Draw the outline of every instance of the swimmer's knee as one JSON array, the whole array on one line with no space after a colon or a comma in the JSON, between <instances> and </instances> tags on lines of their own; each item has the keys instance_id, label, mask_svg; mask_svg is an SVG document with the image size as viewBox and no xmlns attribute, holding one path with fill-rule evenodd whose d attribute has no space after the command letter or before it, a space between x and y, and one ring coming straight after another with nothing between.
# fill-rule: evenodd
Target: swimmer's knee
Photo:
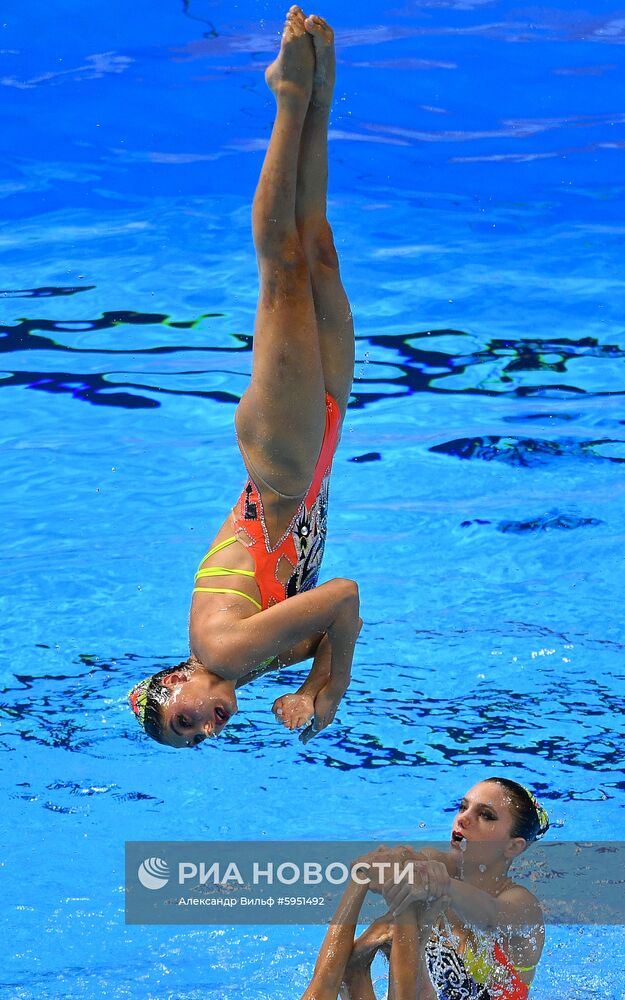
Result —
<instances>
[{"instance_id":1,"label":"swimmer's knee","mask_svg":"<svg viewBox=\"0 0 625 1000\"><path fill-rule=\"evenodd\" d=\"M302 302L308 302L311 291L309 267L299 242L297 247L279 248L273 253L258 257L260 281L260 292L259 307L274 309L289 304L290 309Z\"/></svg>"},{"instance_id":2,"label":"swimmer's knee","mask_svg":"<svg viewBox=\"0 0 625 1000\"><path fill-rule=\"evenodd\" d=\"M286 271L292 273L306 268L306 257L297 231L293 230L275 232L269 228L259 234L255 234L255 247L261 271L261 278L267 273Z\"/></svg>"},{"instance_id":3,"label":"swimmer's knee","mask_svg":"<svg viewBox=\"0 0 625 1000\"><path fill-rule=\"evenodd\" d=\"M309 268L323 267L337 270L339 266L339 261L332 230L327 220L311 221L303 226L301 233L301 238Z\"/></svg>"}]
</instances>

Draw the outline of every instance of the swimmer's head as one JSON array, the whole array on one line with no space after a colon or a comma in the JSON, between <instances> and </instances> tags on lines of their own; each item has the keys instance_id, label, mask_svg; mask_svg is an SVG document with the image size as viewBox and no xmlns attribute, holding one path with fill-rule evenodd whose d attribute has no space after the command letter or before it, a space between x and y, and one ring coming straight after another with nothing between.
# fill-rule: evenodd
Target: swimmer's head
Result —
<instances>
[{"instance_id":1,"label":"swimmer's head","mask_svg":"<svg viewBox=\"0 0 625 1000\"><path fill-rule=\"evenodd\" d=\"M481 870L493 870L499 868L506 872L513 860L526 850L529 845L545 833L549 825L547 815L530 791L520 784L503 778L491 777L477 784L464 795L453 823L450 846L463 860L462 865L479 866Z\"/></svg>"},{"instance_id":2,"label":"swimmer's head","mask_svg":"<svg viewBox=\"0 0 625 1000\"><path fill-rule=\"evenodd\" d=\"M148 735L161 744L179 748L194 747L208 737L219 735L238 708L234 688L234 683L206 670L193 656L175 667L163 670L137 684L128 694L131 706L139 723Z\"/></svg>"},{"instance_id":3,"label":"swimmer's head","mask_svg":"<svg viewBox=\"0 0 625 1000\"><path fill-rule=\"evenodd\" d=\"M532 792L524 786L507 778L495 777L489 777L484 783L495 783L506 791L513 818L511 837L522 838L529 844L544 836L549 828L549 818L547 812Z\"/></svg>"}]
</instances>

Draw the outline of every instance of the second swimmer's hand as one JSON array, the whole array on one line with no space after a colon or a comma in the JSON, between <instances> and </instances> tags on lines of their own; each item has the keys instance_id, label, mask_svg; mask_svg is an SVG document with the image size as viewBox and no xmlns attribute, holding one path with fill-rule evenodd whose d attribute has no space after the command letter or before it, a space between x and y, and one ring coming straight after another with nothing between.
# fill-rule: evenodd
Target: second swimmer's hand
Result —
<instances>
[{"instance_id":1,"label":"second swimmer's hand","mask_svg":"<svg viewBox=\"0 0 625 1000\"><path fill-rule=\"evenodd\" d=\"M313 717L315 710L313 696L297 692L278 697L272 707L272 711L276 717L287 729L292 730L308 725Z\"/></svg>"},{"instance_id":2,"label":"second swimmer's hand","mask_svg":"<svg viewBox=\"0 0 625 1000\"><path fill-rule=\"evenodd\" d=\"M412 875L410 881L402 880L396 883L388 879L384 886L384 897L393 915L398 916L414 903L431 903L437 900L447 900L450 887L450 877L444 864L437 861L417 861L411 863Z\"/></svg>"}]
</instances>

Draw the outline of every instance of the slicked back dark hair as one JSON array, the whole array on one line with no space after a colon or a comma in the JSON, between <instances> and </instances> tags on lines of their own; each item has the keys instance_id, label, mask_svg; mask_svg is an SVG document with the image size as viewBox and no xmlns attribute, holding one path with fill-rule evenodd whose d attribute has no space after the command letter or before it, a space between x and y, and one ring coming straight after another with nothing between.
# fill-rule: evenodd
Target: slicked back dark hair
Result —
<instances>
[{"instance_id":1,"label":"slicked back dark hair","mask_svg":"<svg viewBox=\"0 0 625 1000\"><path fill-rule=\"evenodd\" d=\"M510 795L514 820L511 836L524 838L530 844L546 831L541 828L541 822L535 806L526 788L520 784L510 779L495 776L484 779L488 783L496 783L505 789Z\"/></svg>"}]
</instances>

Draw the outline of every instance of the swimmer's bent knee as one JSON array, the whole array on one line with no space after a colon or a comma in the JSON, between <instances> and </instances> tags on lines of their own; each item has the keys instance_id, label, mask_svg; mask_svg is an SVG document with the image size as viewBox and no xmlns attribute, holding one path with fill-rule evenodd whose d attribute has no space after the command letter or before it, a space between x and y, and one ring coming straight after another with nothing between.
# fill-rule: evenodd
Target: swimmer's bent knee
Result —
<instances>
[{"instance_id":1,"label":"swimmer's bent knee","mask_svg":"<svg viewBox=\"0 0 625 1000\"><path fill-rule=\"evenodd\" d=\"M345 578L335 578L334 582L336 587L340 588L337 596L337 600L349 604L353 604L355 608L359 608L359 588L357 583L353 580Z\"/></svg>"}]
</instances>

